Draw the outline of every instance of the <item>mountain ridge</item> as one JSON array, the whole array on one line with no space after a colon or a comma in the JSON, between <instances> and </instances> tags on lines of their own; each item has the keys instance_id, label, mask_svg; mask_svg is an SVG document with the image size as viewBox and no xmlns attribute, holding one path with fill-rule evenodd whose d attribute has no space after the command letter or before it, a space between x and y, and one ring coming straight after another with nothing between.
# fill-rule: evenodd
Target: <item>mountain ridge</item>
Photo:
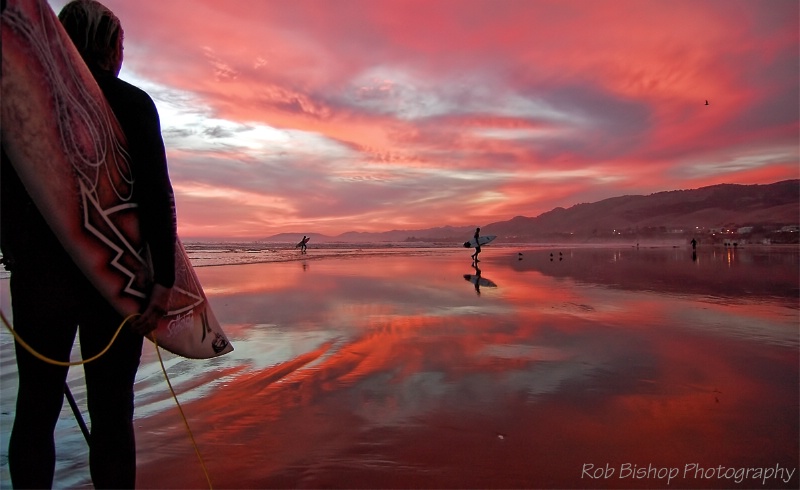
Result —
<instances>
[{"instance_id":1,"label":"mountain ridge","mask_svg":"<svg viewBox=\"0 0 800 490\"><path fill-rule=\"evenodd\" d=\"M647 195L622 195L591 203L579 203L568 208L558 207L534 217L517 216L507 220L481 225L481 233L485 235L497 235L499 241L588 240L632 236L645 238L661 234L694 233L707 232L723 228L752 227L767 232L786 226L800 225L800 178L767 184L719 184L693 189L662 191ZM374 233L362 232L348 232L335 236L311 233L312 243L341 242L355 243L372 242L459 242L471 236L477 225L459 227L447 226L416 230L395 230ZM283 233L262 239L267 242L291 242L299 239L299 233Z\"/></svg>"}]
</instances>

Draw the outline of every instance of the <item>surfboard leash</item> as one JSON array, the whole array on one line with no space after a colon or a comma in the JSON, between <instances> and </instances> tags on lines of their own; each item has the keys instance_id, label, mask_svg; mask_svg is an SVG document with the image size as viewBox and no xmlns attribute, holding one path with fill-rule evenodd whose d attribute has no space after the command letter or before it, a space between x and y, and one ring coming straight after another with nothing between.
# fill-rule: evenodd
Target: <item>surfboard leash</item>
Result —
<instances>
[{"instance_id":1,"label":"surfboard leash","mask_svg":"<svg viewBox=\"0 0 800 490\"><path fill-rule=\"evenodd\" d=\"M153 334L150 338L154 345L165 379L178 409L199 461L208 484L210 490L214 489L213 488L211 480L198 446L192 432L187 419L167 374L157 341L156 336Z\"/></svg>"},{"instance_id":2,"label":"surfboard leash","mask_svg":"<svg viewBox=\"0 0 800 490\"><path fill-rule=\"evenodd\" d=\"M116 330L109 343L100 353L88 359L72 362L55 360L43 355L34 349L22 339L5 316L4 312L0 308L0 318L7 329L21 346L36 358L53 365L68 367L86 364L99 358L108 351L126 323L140 314L136 313L132 314L124 319ZM173 388L165 367L160 351L155 334L151 333L148 337L153 343L167 384L178 409L199 461L210 490L213 488L209 474L187 419ZM89 443L89 432L67 385L65 383L65 394L87 442Z\"/></svg>"},{"instance_id":3,"label":"surfboard leash","mask_svg":"<svg viewBox=\"0 0 800 490\"><path fill-rule=\"evenodd\" d=\"M50 364L58 366L67 367L82 365L93 361L99 358L107 352L115 340L126 323L133 318L139 315L138 313L130 315L124 319L112 337L108 345L98 354L88 359L79 361L60 361L49 358L39 353L23 340L11 325L0 309L0 315L5 326L12 334L15 340L31 354L38 359Z\"/></svg>"}]
</instances>

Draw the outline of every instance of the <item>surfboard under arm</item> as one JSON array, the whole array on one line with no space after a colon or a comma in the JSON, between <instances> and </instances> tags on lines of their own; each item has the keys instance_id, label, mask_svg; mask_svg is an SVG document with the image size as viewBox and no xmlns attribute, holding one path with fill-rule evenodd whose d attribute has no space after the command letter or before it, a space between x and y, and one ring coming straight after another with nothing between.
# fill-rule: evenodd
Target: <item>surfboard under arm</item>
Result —
<instances>
[{"instance_id":1,"label":"surfboard under arm","mask_svg":"<svg viewBox=\"0 0 800 490\"><path fill-rule=\"evenodd\" d=\"M144 304L151 274L139 228L138 204L134 199L135 175L129 161L124 134L100 89L46 0L8 0L2 13L2 144L28 193L64 248L101 294L124 316L141 311ZM160 320L156 332L159 345L181 356L192 358L210 358L233 350L213 313L180 240L176 244L176 278L166 316Z\"/></svg>"},{"instance_id":2,"label":"surfboard under arm","mask_svg":"<svg viewBox=\"0 0 800 490\"><path fill-rule=\"evenodd\" d=\"M494 240L497 237L494 235L487 235L485 236L480 236L477 242L474 237L462 245L466 248L474 248L478 246L482 246L487 244Z\"/></svg>"}]
</instances>

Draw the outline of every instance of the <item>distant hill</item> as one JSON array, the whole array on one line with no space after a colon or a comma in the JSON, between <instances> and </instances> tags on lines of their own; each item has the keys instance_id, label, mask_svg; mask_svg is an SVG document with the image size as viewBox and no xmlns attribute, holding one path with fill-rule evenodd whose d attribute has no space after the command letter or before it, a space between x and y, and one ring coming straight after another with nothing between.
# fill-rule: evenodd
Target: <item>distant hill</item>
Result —
<instances>
[{"instance_id":1,"label":"distant hill","mask_svg":"<svg viewBox=\"0 0 800 490\"><path fill-rule=\"evenodd\" d=\"M519 216L507 221L489 224L482 228L482 233L498 235L509 241L566 239L585 240L618 236L637 236L644 237L671 234L704 232L724 228L734 229L752 227L769 231L783 226L800 224L800 180L789 180L766 185L749 185L721 184L697 189L661 192L645 196L633 195L611 198L593 203L578 204L567 209L557 208L533 218Z\"/></svg>"},{"instance_id":2,"label":"distant hill","mask_svg":"<svg viewBox=\"0 0 800 490\"><path fill-rule=\"evenodd\" d=\"M684 234L707 233L714 229L752 227L758 232L767 233L788 226L800 224L800 180L789 180L765 185L720 184L697 189L668 191L647 195L630 195L611 198L592 203L577 204L567 209L559 207L535 217L518 216L510 220L481 225L481 234L498 236L498 242L587 241L615 238L656 238ZM341 242L353 243L374 242L461 242L473 234L475 225L460 227L443 227L420 230L396 230L379 233L348 232L334 237L311 233L312 243ZM298 242L302 234L277 234L263 240L273 242Z\"/></svg>"}]
</instances>

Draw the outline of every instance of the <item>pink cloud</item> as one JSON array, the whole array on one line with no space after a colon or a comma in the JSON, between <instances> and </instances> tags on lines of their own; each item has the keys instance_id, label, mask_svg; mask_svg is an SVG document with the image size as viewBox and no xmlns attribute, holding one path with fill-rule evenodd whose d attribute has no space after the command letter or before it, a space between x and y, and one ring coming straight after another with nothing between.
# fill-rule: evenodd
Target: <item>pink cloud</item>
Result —
<instances>
[{"instance_id":1,"label":"pink cloud","mask_svg":"<svg viewBox=\"0 0 800 490\"><path fill-rule=\"evenodd\" d=\"M483 0L421 1L174 1L170 2L106 0L122 21L126 34L124 75L147 84L158 105L177 103L180 118L161 110L171 150L181 155L172 178L212 183L287 203L282 212L268 219L249 208L228 203L242 218L238 236L262 236L302 228L332 234L358 229L387 230L406 223L422 226L483 224L519 215L534 216L549 209L618 195L695 187L721 182L765 183L798 177L800 7L793 1L611 1L607 2ZM271 127L290 135L280 146L265 140L262 150L241 149L243 132L222 131L216 120L244 127ZM225 218L201 212L204 206L227 204L177 194L193 225L181 225L183 234L194 234L206 219L209 230ZM213 148L214 166L202 158ZM204 134L203 149L193 145ZM229 169L224 177L215 165Z\"/></svg>"}]
</instances>

